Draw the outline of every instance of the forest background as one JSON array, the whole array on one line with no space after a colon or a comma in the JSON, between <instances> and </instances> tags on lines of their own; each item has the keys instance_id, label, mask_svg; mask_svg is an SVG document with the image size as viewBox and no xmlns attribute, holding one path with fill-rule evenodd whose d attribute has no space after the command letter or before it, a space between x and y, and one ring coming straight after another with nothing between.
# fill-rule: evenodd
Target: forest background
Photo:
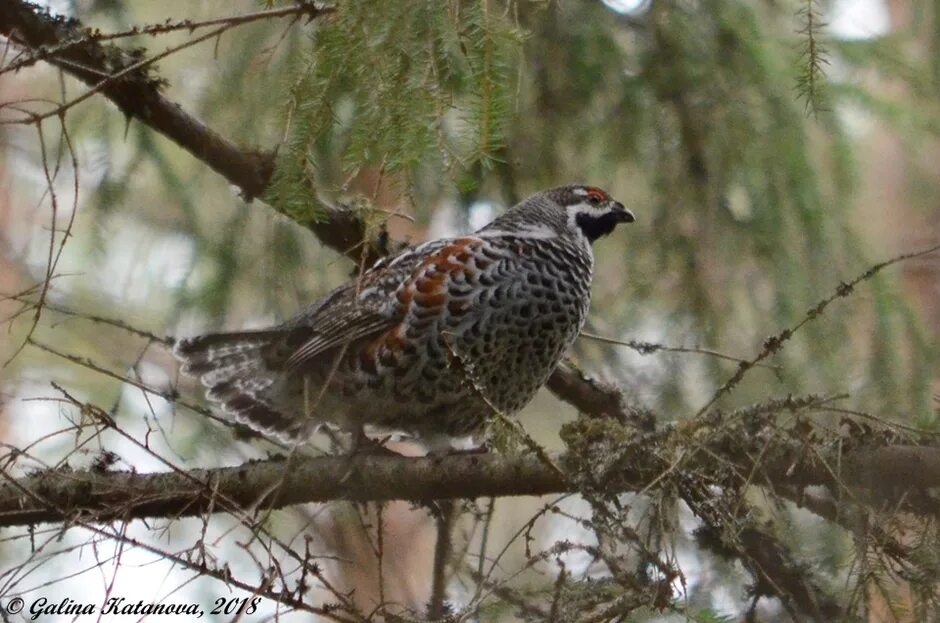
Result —
<instances>
[{"instance_id":1,"label":"forest background","mask_svg":"<svg viewBox=\"0 0 940 623\"><path fill-rule=\"evenodd\" d=\"M936 490L940 483L940 256L927 252L940 242L940 8L933 2L683 2L385 1L295 5L276 2L54 2L47 10L13 0L0 7L0 137L0 273L2 450L0 601L61 593L100 603L108 596L211 604L217 597L263 597L258 615L350 621L399 617L464 620L936 620L940 571ZM264 326L286 318L399 244L470 231L533 191L575 180L600 185L636 213L638 222L599 243L591 318L568 364L519 418L524 432L503 420L494 421L495 453L474 468L459 457L427 471L419 461L363 463L350 483L336 485L339 463L315 463L321 489L304 480L297 500L273 502L264 486L205 491L216 468L248 464L251 476L273 488L291 467L267 459L287 452L213 419L193 381L181 377L165 345L171 336ZM123 471L165 473L182 490L143 501L112 478ZM336 450L325 435L299 453L305 457ZM506 500L505 493L551 493Z\"/></svg>"}]
</instances>

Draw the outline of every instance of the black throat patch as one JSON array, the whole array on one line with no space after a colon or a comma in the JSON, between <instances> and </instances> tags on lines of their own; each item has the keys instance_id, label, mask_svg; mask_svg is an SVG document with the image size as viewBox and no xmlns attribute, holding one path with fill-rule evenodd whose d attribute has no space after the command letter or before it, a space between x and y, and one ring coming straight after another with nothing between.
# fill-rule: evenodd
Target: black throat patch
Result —
<instances>
[{"instance_id":1,"label":"black throat patch","mask_svg":"<svg viewBox=\"0 0 940 623\"><path fill-rule=\"evenodd\" d=\"M616 227L619 221L618 217L612 212L608 212L600 216L594 216L584 212L577 214L575 222L588 239L592 243L601 237L610 234Z\"/></svg>"}]
</instances>

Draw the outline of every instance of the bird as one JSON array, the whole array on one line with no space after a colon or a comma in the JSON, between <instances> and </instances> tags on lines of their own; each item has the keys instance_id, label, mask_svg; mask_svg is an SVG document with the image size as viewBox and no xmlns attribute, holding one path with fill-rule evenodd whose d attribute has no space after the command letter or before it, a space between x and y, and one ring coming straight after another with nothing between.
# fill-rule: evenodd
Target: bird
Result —
<instances>
[{"instance_id":1,"label":"bird","mask_svg":"<svg viewBox=\"0 0 940 623\"><path fill-rule=\"evenodd\" d=\"M267 329L200 335L176 340L173 351L185 374L201 379L209 402L218 403L225 414L267 436L291 444L301 444L324 425L363 437L366 430L405 434L434 447L446 446L454 440L478 437L496 413L512 417L534 397L581 331L589 309L594 261L592 244L622 224L635 221L634 214L600 188L580 183L544 190L526 198L472 234L428 241L383 259L283 323Z\"/></svg>"}]
</instances>

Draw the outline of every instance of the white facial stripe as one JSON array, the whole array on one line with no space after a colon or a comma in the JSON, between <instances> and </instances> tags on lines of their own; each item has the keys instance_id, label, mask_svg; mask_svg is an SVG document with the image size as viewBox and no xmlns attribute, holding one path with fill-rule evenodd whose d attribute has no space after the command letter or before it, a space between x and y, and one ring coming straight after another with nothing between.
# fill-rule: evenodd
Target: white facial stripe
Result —
<instances>
[{"instance_id":1,"label":"white facial stripe","mask_svg":"<svg viewBox=\"0 0 940 623\"><path fill-rule=\"evenodd\" d=\"M590 214L593 216L600 217L610 212L610 208L605 208L592 205L586 205L582 204L585 209L578 210L581 212L585 212Z\"/></svg>"},{"instance_id":2,"label":"white facial stripe","mask_svg":"<svg viewBox=\"0 0 940 623\"><path fill-rule=\"evenodd\" d=\"M592 205L588 203L580 203L568 206L568 222L570 226L575 227L575 220L579 214L587 214L591 216L599 218L610 212L610 208Z\"/></svg>"},{"instance_id":3,"label":"white facial stripe","mask_svg":"<svg viewBox=\"0 0 940 623\"><path fill-rule=\"evenodd\" d=\"M535 239L548 239L557 237L557 234L549 227L543 224L526 224L517 229L510 231L495 229L490 229L476 233L476 237L485 238L507 236L511 236Z\"/></svg>"}]
</instances>

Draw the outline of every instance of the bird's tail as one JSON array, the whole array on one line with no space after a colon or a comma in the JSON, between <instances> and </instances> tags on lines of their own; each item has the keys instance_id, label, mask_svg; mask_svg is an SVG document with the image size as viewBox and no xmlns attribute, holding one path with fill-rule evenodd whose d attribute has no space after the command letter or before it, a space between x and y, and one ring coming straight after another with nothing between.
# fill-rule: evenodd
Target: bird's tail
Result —
<instances>
[{"instance_id":1,"label":"bird's tail","mask_svg":"<svg viewBox=\"0 0 940 623\"><path fill-rule=\"evenodd\" d=\"M271 330L210 334L181 339L174 346L173 353L182 364L182 372L200 379L207 390L207 399L220 403L225 412L232 415L235 419L265 433L272 434L284 440L294 442L305 436L304 418L302 413L295 413L276 397L284 394L285 372L277 355L278 347L283 341L285 330Z\"/></svg>"}]
</instances>

